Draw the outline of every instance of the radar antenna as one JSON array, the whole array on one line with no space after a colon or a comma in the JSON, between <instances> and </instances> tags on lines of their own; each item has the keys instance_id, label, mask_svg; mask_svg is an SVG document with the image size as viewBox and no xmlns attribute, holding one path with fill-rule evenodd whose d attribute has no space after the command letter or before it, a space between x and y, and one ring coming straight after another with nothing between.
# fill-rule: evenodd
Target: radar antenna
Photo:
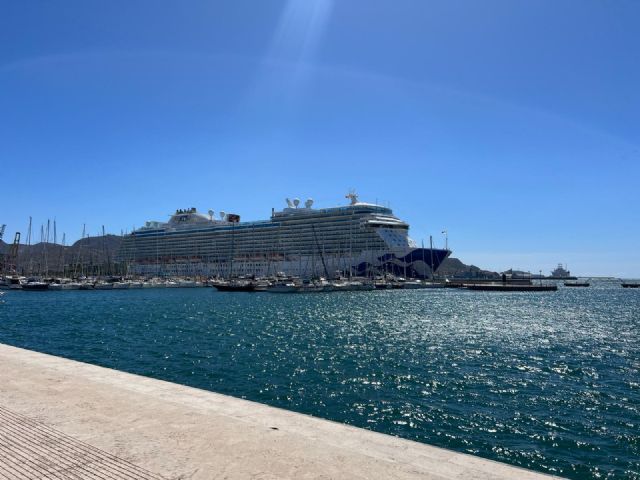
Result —
<instances>
[{"instance_id":1,"label":"radar antenna","mask_svg":"<svg viewBox=\"0 0 640 480\"><path fill-rule=\"evenodd\" d=\"M212 221L213 219L214 214L214 210L210 209L208 212L210 220Z\"/></svg>"},{"instance_id":2,"label":"radar antenna","mask_svg":"<svg viewBox=\"0 0 640 480\"><path fill-rule=\"evenodd\" d=\"M294 198L293 203L296 209L297 207L298 209L299 203L300 205L300 200L298 198Z\"/></svg>"},{"instance_id":3,"label":"radar antenna","mask_svg":"<svg viewBox=\"0 0 640 480\"><path fill-rule=\"evenodd\" d=\"M305 202L305 208L310 209L312 206L314 202L315 201L311 198L308 198Z\"/></svg>"},{"instance_id":4,"label":"radar antenna","mask_svg":"<svg viewBox=\"0 0 640 480\"><path fill-rule=\"evenodd\" d=\"M287 198L285 199L287 204L288 208L294 208L294 206L292 202L289 198Z\"/></svg>"},{"instance_id":5,"label":"radar antenna","mask_svg":"<svg viewBox=\"0 0 640 480\"><path fill-rule=\"evenodd\" d=\"M357 204L358 200L358 196L355 190L350 190L348 194L344 196L346 197L344 198L350 199L351 205L353 205Z\"/></svg>"}]
</instances>

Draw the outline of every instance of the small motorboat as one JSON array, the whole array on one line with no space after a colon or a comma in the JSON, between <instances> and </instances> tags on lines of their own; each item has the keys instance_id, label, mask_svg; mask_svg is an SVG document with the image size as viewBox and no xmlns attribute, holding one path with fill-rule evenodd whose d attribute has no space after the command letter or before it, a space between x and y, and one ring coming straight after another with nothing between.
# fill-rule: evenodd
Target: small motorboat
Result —
<instances>
[{"instance_id":1,"label":"small motorboat","mask_svg":"<svg viewBox=\"0 0 640 480\"><path fill-rule=\"evenodd\" d=\"M230 281L217 281L212 283L212 286L219 291L224 292L252 292L256 291L256 285L253 281L243 280L232 280Z\"/></svg>"},{"instance_id":2,"label":"small motorboat","mask_svg":"<svg viewBox=\"0 0 640 480\"><path fill-rule=\"evenodd\" d=\"M214 288L222 292L255 292L255 287L251 284L239 284L229 283L227 284L218 284L214 285Z\"/></svg>"}]
</instances>

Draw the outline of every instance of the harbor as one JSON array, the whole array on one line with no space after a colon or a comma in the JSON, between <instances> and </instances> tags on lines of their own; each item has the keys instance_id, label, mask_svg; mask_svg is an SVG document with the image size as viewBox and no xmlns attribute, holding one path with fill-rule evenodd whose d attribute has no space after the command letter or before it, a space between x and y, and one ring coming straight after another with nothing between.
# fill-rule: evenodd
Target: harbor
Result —
<instances>
[{"instance_id":1,"label":"harbor","mask_svg":"<svg viewBox=\"0 0 640 480\"><path fill-rule=\"evenodd\" d=\"M638 61L640 1L534 2L307 0L156 2L4 2L0 55L1 152L4 206L0 210L0 480L545 480L640 480L640 222L636 211L640 160L640 65Z\"/></svg>"},{"instance_id":2,"label":"harbor","mask_svg":"<svg viewBox=\"0 0 640 480\"><path fill-rule=\"evenodd\" d=\"M637 290L621 288L618 281L592 279L590 288L567 288L560 283L556 292L484 292L459 288L391 289L291 295L218 291L212 288L142 288L109 290L27 291L5 290L0 308L0 343L111 369L190 388L286 410L291 415L302 414L453 451L561 477L584 478L605 470L621 478L632 477L637 468L636 428L638 396L635 361L639 355L636 323L640 306ZM26 392L41 380L3 360L3 371L33 382ZM139 458L154 460L151 454L124 458L149 472L163 473ZM102 422L107 416L90 409L79 418ZM99 443L94 446L118 456L127 451ZM33 413L15 408L21 401L4 407L33 419ZM133 435L146 421L140 420L122 432ZM150 399L130 400L132 404L153 404ZM77 405L85 395L77 392Z\"/></svg>"}]
</instances>

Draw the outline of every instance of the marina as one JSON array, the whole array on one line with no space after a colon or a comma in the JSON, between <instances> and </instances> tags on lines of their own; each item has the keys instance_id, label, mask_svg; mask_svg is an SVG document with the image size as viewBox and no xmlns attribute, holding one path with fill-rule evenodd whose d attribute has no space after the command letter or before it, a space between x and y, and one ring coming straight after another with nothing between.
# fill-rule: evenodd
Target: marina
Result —
<instances>
[{"instance_id":1,"label":"marina","mask_svg":"<svg viewBox=\"0 0 640 480\"><path fill-rule=\"evenodd\" d=\"M120 277L68 279L55 278L45 279L35 279L13 275L0 277L0 290L51 291L92 290L124 290L170 288L196 288L211 287L219 291L234 292L308 293L358 291L455 288L482 291L522 292L544 292L557 291L559 282L551 280L511 279L500 282L493 280L465 279L433 279L429 280L409 279L389 275L375 278L359 277L327 279L322 277L308 280L281 274L271 277L237 277L229 279L220 278L158 277L150 278L142 277L124 278ZM589 287L591 282L565 281L561 283L565 287ZM639 288L640 283L623 282L619 285L624 288Z\"/></svg>"}]
</instances>

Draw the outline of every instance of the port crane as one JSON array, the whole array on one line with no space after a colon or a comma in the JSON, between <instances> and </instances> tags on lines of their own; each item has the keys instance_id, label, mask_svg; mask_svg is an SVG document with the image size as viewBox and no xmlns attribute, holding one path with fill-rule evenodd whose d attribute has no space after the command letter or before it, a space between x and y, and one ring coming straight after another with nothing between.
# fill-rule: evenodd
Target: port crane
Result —
<instances>
[{"instance_id":1,"label":"port crane","mask_svg":"<svg viewBox=\"0 0 640 480\"><path fill-rule=\"evenodd\" d=\"M7 273L16 273L20 239L20 232L16 232L13 243L10 248L8 254L4 254L4 261L3 270ZM0 229L0 240L4 233L6 226L2 225Z\"/></svg>"}]
</instances>

